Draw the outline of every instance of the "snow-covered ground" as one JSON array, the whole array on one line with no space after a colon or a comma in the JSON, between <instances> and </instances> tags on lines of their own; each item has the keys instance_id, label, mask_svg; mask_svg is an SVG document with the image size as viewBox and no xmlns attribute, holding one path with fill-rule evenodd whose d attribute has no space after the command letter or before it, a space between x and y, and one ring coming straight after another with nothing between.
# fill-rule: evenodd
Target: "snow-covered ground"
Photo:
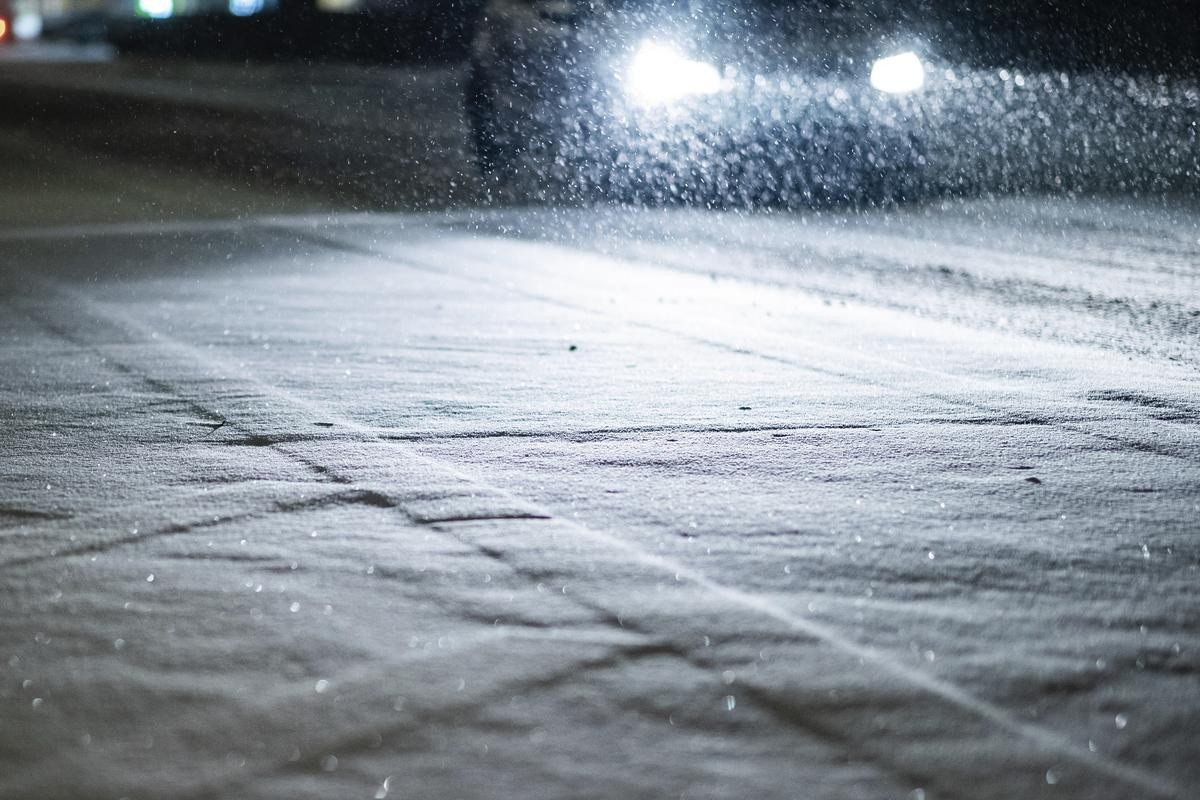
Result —
<instances>
[{"instance_id":1,"label":"snow-covered ground","mask_svg":"<svg viewBox=\"0 0 1200 800\"><path fill-rule=\"evenodd\" d=\"M1189 797L1200 777L1194 756L1200 728L1200 460L1197 339L1200 212L1186 201L983 200L868 214L713 214L685 211L509 211L9 229L1 238L0 399L0 797L148 797L767 797L836 798Z\"/></svg>"}]
</instances>

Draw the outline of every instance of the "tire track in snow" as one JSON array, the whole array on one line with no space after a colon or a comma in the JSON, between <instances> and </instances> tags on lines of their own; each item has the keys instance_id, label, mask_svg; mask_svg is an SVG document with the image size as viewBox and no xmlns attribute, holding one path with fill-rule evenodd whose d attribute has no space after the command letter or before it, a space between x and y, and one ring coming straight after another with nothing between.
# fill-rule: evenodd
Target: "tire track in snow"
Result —
<instances>
[{"instance_id":1,"label":"tire track in snow","mask_svg":"<svg viewBox=\"0 0 1200 800\"><path fill-rule=\"evenodd\" d=\"M137 776L148 793L169 785L171 797L204 799L262 795L251 791L241 795L237 788L251 786L258 777L296 768L322 775L322 759L350 747L369 753L377 747L375 735L418 733L452 714L467 715L489 702L560 681L572 675L661 651L661 646L634 633L595 630L550 632L514 626L495 626L466 637L452 637L444 650L401 650L399 656L344 670L331 678L327 691L315 693L310 681L241 697L236 707L213 706L190 709L186 717L187 728L208 734L228 730L268 731L274 747L263 753L249 753L247 766L236 772L229 768L224 748L207 763L202 747L182 771L175 763L159 761L142 765ZM547 644L518 680L489 679L486 669L464 667L464 661L476 667L512 657L514 640ZM47 790L46 764L40 763L0 776L0 786L17 797L72 796ZM464 676L470 677L454 695L439 692L411 693L413 684L430 687L453 686ZM406 701L399 712L393 705L399 695ZM322 721L314 731L313 719Z\"/></svg>"},{"instance_id":2,"label":"tire track in snow","mask_svg":"<svg viewBox=\"0 0 1200 800\"><path fill-rule=\"evenodd\" d=\"M858 373L818 365L763 350L757 346L740 346L705 335L615 312L598 303L594 306L563 299L547 292L526 290L502 279L491 280L477 273L469 278L525 297L557 306L619 321L640 328L677 337L733 354L751 357L861 385L901 389L895 378L866 377ZM997 423L1043 424L1129 449L1145 452L1195 463L1200 462L1200 441L1184 449L1163 445L1157 441L1107 433L1080 424L1030 413L1023 408L1013 409L908 383L902 386L903 390L959 407L993 415ZM794 347L824 353L834 362L866 362L892 371L893 375L913 372L961 386L964 390L996 394L1017 393L1045 402L1061 400L1061 395L1044 393L1016 384L969 377L931 367L905 363L870 353L839 347L828 340L792 339ZM330 246L421 271L468 280L467 276L441 267L449 254L459 261L473 261L479 273L499 262L518 270L527 268L515 259L502 259L489 252L486 257L478 254L478 243L470 242L454 248L439 243L440 259L409 252L401 257L368 247L359 247L309 232L308 236L315 243L324 242ZM639 264L638 268L672 272L689 279L695 277L650 264ZM707 327L713 321L706 319L701 323Z\"/></svg>"},{"instance_id":3,"label":"tire track in snow","mask_svg":"<svg viewBox=\"0 0 1200 800\"><path fill-rule=\"evenodd\" d=\"M183 535L274 513L286 513L329 506L371 502L369 493L329 483L301 483L278 481L249 481L234 485L206 490L190 489L135 505L104 509L64 519L48 520L0 531L0 544L5 551L0 557L0 570L76 555L97 554L119 547L165 536Z\"/></svg>"},{"instance_id":4,"label":"tire track in snow","mask_svg":"<svg viewBox=\"0 0 1200 800\"><path fill-rule=\"evenodd\" d=\"M955 684L913 668L872 647L858 644L829 626L797 614L769 598L726 585L678 561L651 553L615 534L556 517L465 472L390 441L401 472L436 487L455 487L474 503L486 508L493 501L528 510L529 516L547 519L518 518L522 525L553 526L574 542L588 541L602 553L620 553L631 563L699 588L731 609L739 609L773 620L792 632L819 641L852 660L935 700L958 713L983 722L1037 752L1052 753L1059 762L1070 762L1101 781L1115 781L1146 796L1169 798L1182 797L1182 791L1169 780L1151 772L1090 751L1061 735L1021 720L1002 708L969 693ZM370 428L331 413L319 403L304 399L248 374L246 370L157 331L126 308L118 308L61 284L42 278L47 287L77 311L82 309L95 321L113 327L158 352L174 371L200 370L208 381L216 374L249 388L239 394L271 399L273 415L266 416L251 407L240 408L241 417L229 409L209 409L242 430L254 430L258 421L278 429L281 415L293 430L304 419L330 420L369 439L383 440ZM505 548L493 548L511 564L532 561L519 569L554 570L545 561L554 552L540 547L537 537L512 537ZM380 476L360 467L353 477L375 484ZM149 369L126 365L149 376L165 364L156 358ZM407 515L409 501L399 497L396 504ZM179 394L187 395L176 375L173 384ZM472 517L493 519L494 515L480 512ZM328 467L331 473L340 468L336 465Z\"/></svg>"},{"instance_id":5,"label":"tire track in snow","mask_svg":"<svg viewBox=\"0 0 1200 800\"><path fill-rule=\"evenodd\" d=\"M1110 249L1081 255L1056 242L1060 249L1044 251L1049 241L1037 239L1020 250L962 240L961 217L950 212L947 231L935 239L918 205L915 217L898 216L895 226L875 215L860 221L851 216L836 216L813 227L795 226L787 243L768 241L775 231L748 224L746 228L694 225L655 231L641 228L592 231L592 236L576 243L557 225L534 226L517 222L508 236L498 222L477 226L474 231L524 241L575 246L599 256L634 262L640 260L682 272L758 281L764 268L773 275L767 282L812 294L936 317L971 327L1005 331L993 323L994 316L1017 317L1015 330L1041 338L1169 358L1170 350L1191 349L1200 323L1184 300L1195 297L1196 272L1183 265L1197 252L1182 223L1173 228L1180 240L1162 256L1172 267L1141 251L1123 252L1123 262ZM1092 329L1081 334L1078 327L1063 323L1048 337L1046 310L1081 317ZM1148 246L1146 229L1121 230L1122 244L1132 237L1140 248ZM1015 226L1029 221L1012 221L1013 208L984 207ZM726 255L735 250L740 268L730 269ZM849 220L848 226L831 236L831 223ZM1112 206L1090 207L1091 214L1104 215ZM1138 345L1116 344L1112 334ZM1069 278L1061 280L1064 265L1069 268ZM671 246L675 236L685 247ZM1163 350L1164 339L1173 343Z\"/></svg>"}]
</instances>

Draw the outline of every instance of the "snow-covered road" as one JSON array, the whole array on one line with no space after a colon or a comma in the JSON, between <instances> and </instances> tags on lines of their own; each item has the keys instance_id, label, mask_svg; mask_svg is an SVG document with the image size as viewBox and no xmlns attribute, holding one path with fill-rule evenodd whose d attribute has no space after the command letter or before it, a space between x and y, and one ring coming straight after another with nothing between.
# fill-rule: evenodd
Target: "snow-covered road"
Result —
<instances>
[{"instance_id":1,"label":"snow-covered road","mask_svg":"<svg viewBox=\"0 0 1200 800\"><path fill-rule=\"evenodd\" d=\"M1195 796L1200 707L1200 210L1191 200L967 200L894 211L728 214L673 210L514 210L7 229L0 247L0 798L493 798L1135 798Z\"/></svg>"}]
</instances>

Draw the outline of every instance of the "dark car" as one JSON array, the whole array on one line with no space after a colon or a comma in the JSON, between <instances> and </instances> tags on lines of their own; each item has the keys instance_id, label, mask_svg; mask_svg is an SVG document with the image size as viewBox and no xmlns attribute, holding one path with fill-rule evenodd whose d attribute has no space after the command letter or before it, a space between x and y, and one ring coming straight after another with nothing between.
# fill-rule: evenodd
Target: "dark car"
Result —
<instances>
[{"instance_id":1,"label":"dark car","mask_svg":"<svg viewBox=\"0 0 1200 800\"><path fill-rule=\"evenodd\" d=\"M935 59L899 4L885 0L574 0L489 0L474 37L465 103L479 163L484 172L505 179L534 170L580 186L689 195L705 198L778 199L890 191L915 181L923 165L923 90L935 74Z\"/></svg>"}]
</instances>

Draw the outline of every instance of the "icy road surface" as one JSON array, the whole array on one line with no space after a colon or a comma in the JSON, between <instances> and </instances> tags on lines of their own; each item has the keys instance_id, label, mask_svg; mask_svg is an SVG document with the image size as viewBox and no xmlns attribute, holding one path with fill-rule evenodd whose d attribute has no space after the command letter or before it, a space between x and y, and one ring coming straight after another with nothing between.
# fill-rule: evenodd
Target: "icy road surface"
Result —
<instances>
[{"instance_id":1,"label":"icy road surface","mask_svg":"<svg viewBox=\"0 0 1200 800\"><path fill-rule=\"evenodd\" d=\"M3 798L1170 798L1195 797L1200 735L1200 208L1191 203L995 199L863 214L708 214L686 211L507 211L329 218L282 216L234 222L8 228L0 240L0 794Z\"/></svg>"}]
</instances>

